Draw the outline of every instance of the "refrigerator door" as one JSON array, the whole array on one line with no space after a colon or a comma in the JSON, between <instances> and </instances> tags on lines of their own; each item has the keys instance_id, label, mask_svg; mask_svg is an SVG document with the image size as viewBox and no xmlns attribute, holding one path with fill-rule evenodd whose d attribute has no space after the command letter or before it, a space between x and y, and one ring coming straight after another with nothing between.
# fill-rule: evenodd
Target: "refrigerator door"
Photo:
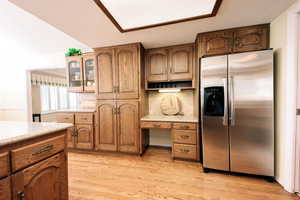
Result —
<instances>
[{"instance_id":1,"label":"refrigerator door","mask_svg":"<svg viewBox=\"0 0 300 200\"><path fill-rule=\"evenodd\" d=\"M273 86L273 50L268 50L241 54L229 55L228 60L229 74L228 72L229 92L229 122L230 126L229 130L230 136L230 165L231 171L252 174L270 176L274 176L274 131Z\"/></svg>"},{"instance_id":2,"label":"refrigerator door","mask_svg":"<svg viewBox=\"0 0 300 200\"><path fill-rule=\"evenodd\" d=\"M205 58L201 59L201 116L202 130L203 152L203 167L221 170L229 170L229 150L228 127L228 97L227 95L228 91L227 70L228 72L227 63L228 56L219 56L217 57L213 57Z\"/></svg>"}]
</instances>

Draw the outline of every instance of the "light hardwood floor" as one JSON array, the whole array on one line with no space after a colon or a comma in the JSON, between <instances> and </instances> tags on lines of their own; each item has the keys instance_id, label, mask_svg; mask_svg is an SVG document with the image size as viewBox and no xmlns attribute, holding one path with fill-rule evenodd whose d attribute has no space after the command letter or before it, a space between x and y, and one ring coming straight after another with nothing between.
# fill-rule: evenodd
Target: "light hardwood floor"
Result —
<instances>
[{"instance_id":1,"label":"light hardwood floor","mask_svg":"<svg viewBox=\"0 0 300 200\"><path fill-rule=\"evenodd\" d=\"M93 154L69 153L69 170L70 200L290 200L299 199L296 195L292 195L286 192L276 183L269 183L261 179L250 177L246 177L217 173L203 173L200 164L181 161L173 161L170 157L170 151L163 149L149 148L143 157L119 154Z\"/></svg>"}]
</instances>

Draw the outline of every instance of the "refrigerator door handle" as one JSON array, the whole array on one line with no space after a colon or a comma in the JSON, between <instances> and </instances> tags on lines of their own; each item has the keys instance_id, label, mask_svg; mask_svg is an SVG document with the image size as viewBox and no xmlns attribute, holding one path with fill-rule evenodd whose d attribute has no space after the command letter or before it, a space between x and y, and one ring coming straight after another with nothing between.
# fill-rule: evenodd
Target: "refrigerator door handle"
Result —
<instances>
[{"instance_id":1,"label":"refrigerator door handle","mask_svg":"<svg viewBox=\"0 0 300 200\"><path fill-rule=\"evenodd\" d=\"M227 93L228 89L228 85L227 80L226 78L223 79L224 89L224 109L223 124L224 126L228 126L228 91Z\"/></svg>"},{"instance_id":2,"label":"refrigerator door handle","mask_svg":"<svg viewBox=\"0 0 300 200\"><path fill-rule=\"evenodd\" d=\"M229 77L230 94L230 114L229 118L230 122L230 126L235 126L235 111L234 96L234 82L233 77Z\"/></svg>"}]
</instances>

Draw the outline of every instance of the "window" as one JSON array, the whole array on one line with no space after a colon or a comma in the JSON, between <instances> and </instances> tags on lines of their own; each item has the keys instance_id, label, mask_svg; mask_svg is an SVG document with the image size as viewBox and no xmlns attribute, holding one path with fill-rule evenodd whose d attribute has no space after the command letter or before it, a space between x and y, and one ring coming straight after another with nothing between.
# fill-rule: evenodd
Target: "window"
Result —
<instances>
[{"instance_id":1,"label":"window","mask_svg":"<svg viewBox=\"0 0 300 200\"><path fill-rule=\"evenodd\" d=\"M79 94L73 93L68 93L66 87L61 87L45 85L40 85L41 91L41 100L42 112L53 111L57 110L66 109L77 108L79 104Z\"/></svg>"}]
</instances>

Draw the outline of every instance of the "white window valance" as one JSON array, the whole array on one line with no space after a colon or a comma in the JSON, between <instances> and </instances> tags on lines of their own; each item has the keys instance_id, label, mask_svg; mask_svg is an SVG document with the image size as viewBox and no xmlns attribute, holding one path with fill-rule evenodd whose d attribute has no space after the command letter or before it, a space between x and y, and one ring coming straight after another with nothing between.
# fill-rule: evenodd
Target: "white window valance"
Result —
<instances>
[{"instance_id":1,"label":"white window valance","mask_svg":"<svg viewBox=\"0 0 300 200\"><path fill-rule=\"evenodd\" d=\"M66 78L62 78L58 77L45 75L41 74L37 74L33 73L31 75L31 81L32 85L48 85L52 86L67 87L67 82Z\"/></svg>"}]
</instances>

